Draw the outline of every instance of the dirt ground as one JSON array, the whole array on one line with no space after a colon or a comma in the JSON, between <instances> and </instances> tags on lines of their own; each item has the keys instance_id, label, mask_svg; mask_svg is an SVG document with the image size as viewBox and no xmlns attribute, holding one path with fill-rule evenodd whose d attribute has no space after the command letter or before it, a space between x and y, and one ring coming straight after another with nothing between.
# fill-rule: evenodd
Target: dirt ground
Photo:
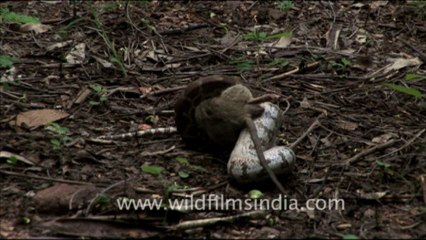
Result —
<instances>
[{"instance_id":1,"label":"dirt ground","mask_svg":"<svg viewBox=\"0 0 426 240\"><path fill-rule=\"evenodd\" d=\"M426 92L426 13L424 4L401 1L294 1L164 1L119 2L12 1L0 3L1 9L38 18L43 25L28 26L3 20L0 26L0 55L13 56L13 66L0 68L0 190L0 238L73 237L96 238L125 237L140 238L173 236L187 238L426 238L426 104L424 96ZM243 186L232 183L226 169L227 158L187 148L178 134L160 134L101 142L91 139L98 136L152 128L174 126L174 103L186 85L200 77L209 75L240 76L256 97L269 92L280 95L277 105L284 109L291 103L278 137L281 145L292 145L297 157L292 173L279 178L286 191L285 199L298 202L298 209L224 209L220 203L213 209L193 209L190 201L187 208L120 210L118 199L176 200L214 196L229 199L253 199L252 190L260 190L262 199L273 201L281 192L269 181ZM329 204L331 200L342 200L345 207ZM313 203L327 203L327 208L321 208Z\"/></svg>"}]
</instances>

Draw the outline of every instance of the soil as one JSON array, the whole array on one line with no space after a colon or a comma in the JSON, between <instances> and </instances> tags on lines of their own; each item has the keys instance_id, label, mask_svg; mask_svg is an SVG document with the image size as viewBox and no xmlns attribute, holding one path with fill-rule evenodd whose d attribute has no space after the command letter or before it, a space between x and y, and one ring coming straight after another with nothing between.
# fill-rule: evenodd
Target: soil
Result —
<instances>
[{"instance_id":1,"label":"soil","mask_svg":"<svg viewBox=\"0 0 426 240\"><path fill-rule=\"evenodd\" d=\"M426 92L426 7L421 2L391 1L310 1L300 2L282 1L142 1L138 2L100 1L12 1L0 3L1 9L38 18L43 25L24 25L3 20L0 26L0 55L13 56L13 66L0 68L0 198L1 238L67 237L96 238L124 237L139 238L172 236L186 238L426 238L426 104L424 96ZM269 181L242 186L232 182L226 171L227 157L188 148L177 133L149 135L109 141L94 141L97 136L123 133L145 129L174 126L174 103L188 83L207 75L240 76L256 97L270 92L281 97L275 102L283 109L290 103L279 137L279 144L292 146L297 158L293 172L279 178L285 189L287 202L278 209L239 209L216 201L213 208L195 208L196 203L188 201L188 208L120 210L119 200L134 199L157 201L199 199L206 203L213 198L253 200L257 189L261 200L272 201L279 198L280 191Z\"/></svg>"}]
</instances>

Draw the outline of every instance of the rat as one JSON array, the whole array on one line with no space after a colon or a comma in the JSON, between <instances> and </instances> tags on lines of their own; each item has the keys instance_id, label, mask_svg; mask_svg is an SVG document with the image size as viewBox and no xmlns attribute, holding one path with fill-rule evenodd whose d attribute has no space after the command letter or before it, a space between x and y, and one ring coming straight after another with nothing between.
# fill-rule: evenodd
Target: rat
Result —
<instances>
[{"instance_id":1,"label":"rat","mask_svg":"<svg viewBox=\"0 0 426 240\"><path fill-rule=\"evenodd\" d=\"M225 146L234 145L238 138L242 129L247 128L253 141L254 147L260 163L281 192L285 195L285 191L275 174L269 166L265 159L264 152L261 142L257 134L257 130L253 120L263 114L264 110L261 106L256 103L259 101L266 101L269 97L264 96L258 99L254 99L249 89L241 84L236 84L227 88L218 96L204 100L195 108L195 119L197 124L207 135L213 142L219 146Z\"/></svg>"}]
</instances>

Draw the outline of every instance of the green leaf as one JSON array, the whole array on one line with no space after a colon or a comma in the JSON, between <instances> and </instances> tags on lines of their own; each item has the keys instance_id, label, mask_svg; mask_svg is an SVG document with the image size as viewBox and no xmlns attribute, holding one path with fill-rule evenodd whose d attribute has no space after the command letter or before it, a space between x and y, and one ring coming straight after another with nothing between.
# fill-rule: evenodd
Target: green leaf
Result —
<instances>
[{"instance_id":1,"label":"green leaf","mask_svg":"<svg viewBox=\"0 0 426 240\"><path fill-rule=\"evenodd\" d=\"M0 22L13 23L18 23L23 24L30 23L35 24L40 23L40 20L37 18L31 16L19 14L14 12L10 12L8 9L4 8L0 8Z\"/></svg>"},{"instance_id":2,"label":"green leaf","mask_svg":"<svg viewBox=\"0 0 426 240\"><path fill-rule=\"evenodd\" d=\"M69 129L65 127L60 126L58 123L53 122L49 122L47 125L46 129L59 135L64 135L69 132Z\"/></svg>"},{"instance_id":3,"label":"green leaf","mask_svg":"<svg viewBox=\"0 0 426 240\"><path fill-rule=\"evenodd\" d=\"M31 219L28 217L23 217L23 223L27 225L31 223Z\"/></svg>"},{"instance_id":4,"label":"green leaf","mask_svg":"<svg viewBox=\"0 0 426 240\"><path fill-rule=\"evenodd\" d=\"M107 99L107 96L103 95L101 96L100 96L99 100L101 101L99 102L103 102L107 101L108 97Z\"/></svg>"},{"instance_id":5,"label":"green leaf","mask_svg":"<svg viewBox=\"0 0 426 240\"><path fill-rule=\"evenodd\" d=\"M426 79L426 75L423 75L411 73L407 73L404 78L404 80L408 81L416 79L424 80Z\"/></svg>"},{"instance_id":6,"label":"green leaf","mask_svg":"<svg viewBox=\"0 0 426 240\"><path fill-rule=\"evenodd\" d=\"M0 55L0 68L9 68L14 65L13 64L15 59L13 57L6 55Z\"/></svg>"},{"instance_id":7,"label":"green leaf","mask_svg":"<svg viewBox=\"0 0 426 240\"><path fill-rule=\"evenodd\" d=\"M290 9L294 7L294 3L292 1L288 0L284 0L278 3L277 4L277 8L282 11Z\"/></svg>"},{"instance_id":8,"label":"green leaf","mask_svg":"<svg viewBox=\"0 0 426 240\"><path fill-rule=\"evenodd\" d=\"M249 197L252 199L260 199L263 195L264 194L260 191L255 189L253 191L252 189L249 193Z\"/></svg>"},{"instance_id":9,"label":"green leaf","mask_svg":"<svg viewBox=\"0 0 426 240\"><path fill-rule=\"evenodd\" d=\"M181 164L185 166L189 166L190 164L188 160L186 158L182 157L176 157L175 159Z\"/></svg>"},{"instance_id":10,"label":"green leaf","mask_svg":"<svg viewBox=\"0 0 426 240\"><path fill-rule=\"evenodd\" d=\"M16 156L10 156L7 160L6 162L11 165L16 165L17 164L17 160Z\"/></svg>"},{"instance_id":11,"label":"green leaf","mask_svg":"<svg viewBox=\"0 0 426 240\"><path fill-rule=\"evenodd\" d=\"M422 98L422 93L416 89L399 85L398 85L391 83L387 83L384 85L394 90L407 94L411 95L417 98Z\"/></svg>"},{"instance_id":12,"label":"green leaf","mask_svg":"<svg viewBox=\"0 0 426 240\"><path fill-rule=\"evenodd\" d=\"M273 66L277 65L281 67L284 67L288 65L289 63L289 61L285 59L277 58L279 59L275 59L271 62L266 65L269 66Z\"/></svg>"},{"instance_id":13,"label":"green leaf","mask_svg":"<svg viewBox=\"0 0 426 240\"><path fill-rule=\"evenodd\" d=\"M376 160L376 165L380 167L385 168L385 169L391 167L391 164L383 162L379 160Z\"/></svg>"},{"instance_id":14,"label":"green leaf","mask_svg":"<svg viewBox=\"0 0 426 240\"><path fill-rule=\"evenodd\" d=\"M98 195L95 201L98 204L102 205L106 205L110 204L111 200L105 193L102 193Z\"/></svg>"},{"instance_id":15,"label":"green leaf","mask_svg":"<svg viewBox=\"0 0 426 240\"><path fill-rule=\"evenodd\" d=\"M56 139L53 139L49 142L51 142L53 149L54 150L60 150L61 148L61 143L60 141Z\"/></svg>"},{"instance_id":16,"label":"green leaf","mask_svg":"<svg viewBox=\"0 0 426 240\"><path fill-rule=\"evenodd\" d=\"M342 58L341 61L345 67L346 66L347 66L351 64L351 61L345 58Z\"/></svg>"},{"instance_id":17,"label":"green leaf","mask_svg":"<svg viewBox=\"0 0 426 240\"><path fill-rule=\"evenodd\" d=\"M6 92L8 92L10 90L10 86L8 82L3 82L2 87L3 87L3 91Z\"/></svg>"},{"instance_id":18,"label":"green leaf","mask_svg":"<svg viewBox=\"0 0 426 240\"><path fill-rule=\"evenodd\" d=\"M344 240L357 240L360 238L357 236L352 234L349 234L345 235L341 238Z\"/></svg>"},{"instance_id":19,"label":"green leaf","mask_svg":"<svg viewBox=\"0 0 426 240\"><path fill-rule=\"evenodd\" d=\"M261 32L253 31L255 32L251 32L244 35L244 40L259 41L259 40L262 41L267 39L267 33L265 32Z\"/></svg>"},{"instance_id":20,"label":"green leaf","mask_svg":"<svg viewBox=\"0 0 426 240\"><path fill-rule=\"evenodd\" d=\"M63 136L61 139L62 142L67 143L72 141L72 138L67 136Z\"/></svg>"},{"instance_id":21,"label":"green leaf","mask_svg":"<svg viewBox=\"0 0 426 240\"><path fill-rule=\"evenodd\" d=\"M103 88L102 87L101 85L97 84L93 84L89 86L97 93L101 93Z\"/></svg>"},{"instance_id":22,"label":"green leaf","mask_svg":"<svg viewBox=\"0 0 426 240\"><path fill-rule=\"evenodd\" d=\"M189 176L190 175L186 172L184 171L179 171L178 174L181 178L188 178Z\"/></svg>"},{"instance_id":23,"label":"green leaf","mask_svg":"<svg viewBox=\"0 0 426 240\"><path fill-rule=\"evenodd\" d=\"M145 165L141 167L142 171L145 173L156 175L160 174L164 169L163 167L155 165Z\"/></svg>"}]
</instances>

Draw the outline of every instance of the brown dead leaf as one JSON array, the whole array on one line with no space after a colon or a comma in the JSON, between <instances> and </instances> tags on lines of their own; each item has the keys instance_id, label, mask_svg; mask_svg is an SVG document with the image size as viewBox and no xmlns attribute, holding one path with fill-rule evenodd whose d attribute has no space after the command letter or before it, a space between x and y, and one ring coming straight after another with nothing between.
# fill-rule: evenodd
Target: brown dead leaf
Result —
<instances>
[{"instance_id":1,"label":"brown dead leaf","mask_svg":"<svg viewBox=\"0 0 426 240\"><path fill-rule=\"evenodd\" d=\"M144 93L144 95L149 93L152 92L152 87L140 87L139 90L143 95Z\"/></svg>"},{"instance_id":2,"label":"brown dead leaf","mask_svg":"<svg viewBox=\"0 0 426 240\"><path fill-rule=\"evenodd\" d=\"M143 130L151 129L153 127L151 125L147 124L142 123L144 124L139 124L138 129Z\"/></svg>"},{"instance_id":3,"label":"brown dead leaf","mask_svg":"<svg viewBox=\"0 0 426 240\"><path fill-rule=\"evenodd\" d=\"M384 73L387 73L392 70L397 70L401 69L405 67L412 66L418 66L422 64L422 62L419 57L414 57L416 58L407 59L403 58L391 59L387 59L392 62L392 63L387 66L384 70Z\"/></svg>"},{"instance_id":4,"label":"brown dead leaf","mask_svg":"<svg viewBox=\"0 0 426 240\"><path fill-rule=\"evenodd\" d=\"M33 110L25 112L19 113L16 118L16 120L13 120L9 122L9 124L18 126L22 126L22 124L24 124L29 127L35 127L47 124L47 123L52 122L68 117L69 115L68 113L60 111L53 109L41 109L39 110Z\"/></svg>"},{"instance_id":5,"label":"brown dead leaf","mask_svg":"<svg viewBox=\"0 0 426 240\"><path fill-rule=\"evenodd\" d=\"M22 156L6 151L0 151L0 159L3 158L10 159L8 158L14 157L19 161L26 163L30 165L34 165L35 163L28 159Z\"/></svg>"},{"instance_id":6,"label":"brown dead leaf","mask_svg":"<svg viewBox=\"0 0 426 240\"><path fill-rule=\"evenodd\" d=\"M86 44L84 43L79 43L73 48L65 58L66 59L68 63L75 64L79 64L83 63L86 58Z\"/></svg>"},{"instance_id":7,"label":"brown dead leaf","mask_svg":"<svg viewBox=\"0 0 426 240\"><path fill-rule=\"evenodd\" d=\"M358 125L359 124L352 122L343 120L339 120L336 122L336 126L340 128L345 130L352 131L356 129L357 129Z\"/></svg>"},{"instance_id":8,"label":"brown dead leaf","mask_svg":"<svg viewBox=\"0 0 426 240\"><path fill-rule=\"evenodd\" d=\"M58 183L50 187L38 191L34 197L34 200L37 206L39 211L68 211L69 208L73 209L88 203L91 199L95 197L98 191L94 185L71 185L62 183Z\"/></svg>"},{"instance_id":9,"label":"brown dead leaf","mask_svg":"<svg viewBox=\"0 0 426 240\"><path fill-rule=\"evenodd\" d=\"M300 102L300 106L303 108L308 108L312 107L312 104L308 101L306 97L304 97L304 99Z\"/></svg>"},{"instance_id":10,"label":"brown dead leaf","mask_svg":"<svg viewBox=\"0 0 426 240\"><path fill-rule=\"evenodd\" d=\"M392 133L385 133L387 134L383 134L377 137L374 137L372 140L373 143L382 144L386 142L387 142L394 137L396 137L396 134Z\"/></svg>"},{"instance_id":11,"label":"brown dead leaf","mask_svg":"<svg viewBox=\"0 0 426 240\"><path fill-rule=\"evenodd\" d=\"M52 26L39 23L35 24L29 23L25 24L24 24L20 27L20 31L25 32L33 31L37 34L41 33L46 32L52 29Z\"/></svg>"},{"instance_id":12,"label":"brown dead leaf","mask_svg":"<svg viewBox=\"0 0 426 240\"><path fill-rule=\"evenodd\" d=\"M374 10L375 9L379 8L380 7L386 6L387 5L389 1L373 1L369 4L370 6L370 8Z\"/></svg>"}]
</instances>

